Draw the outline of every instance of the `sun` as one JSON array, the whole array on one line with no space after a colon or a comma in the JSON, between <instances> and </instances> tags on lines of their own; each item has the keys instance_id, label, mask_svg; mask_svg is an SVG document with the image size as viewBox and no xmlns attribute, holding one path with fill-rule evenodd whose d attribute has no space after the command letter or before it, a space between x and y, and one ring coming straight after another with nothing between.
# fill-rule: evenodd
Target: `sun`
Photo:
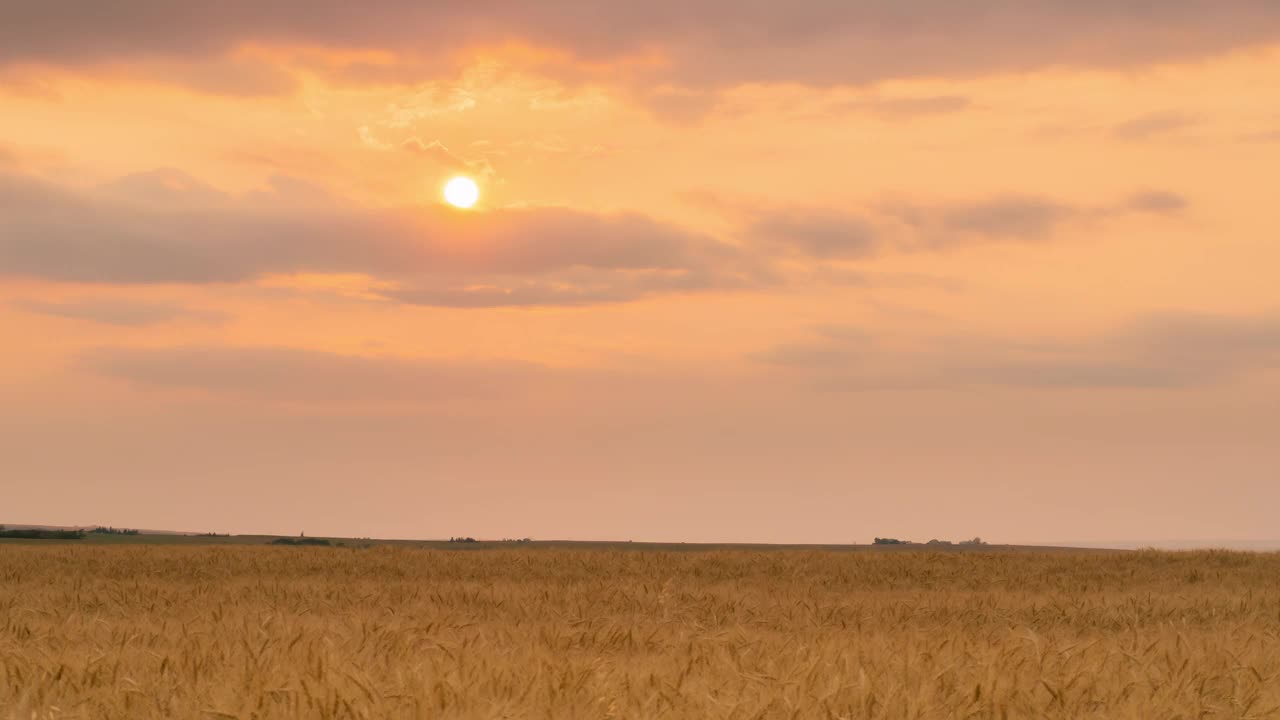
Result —
<instances>
[{"instance_id":1,"label":"sun","mask_svg":"<svg viewBox=\"0 0 1280 720\"><path fill-rule=\"evenodd\" d=\"M444 186L444 198L450 204L456 207L464 209L470 208L475 205L479 198L479 188L476 182L470 178L463 176L452 177Z\"/></svg>"}]
</instances>

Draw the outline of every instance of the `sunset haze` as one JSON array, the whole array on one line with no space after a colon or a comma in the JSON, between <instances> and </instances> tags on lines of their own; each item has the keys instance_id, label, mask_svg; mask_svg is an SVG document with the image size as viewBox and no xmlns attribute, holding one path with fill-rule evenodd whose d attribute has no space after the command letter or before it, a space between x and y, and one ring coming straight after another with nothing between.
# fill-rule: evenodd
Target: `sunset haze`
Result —
<instances>
[{"instance_id":1,"label":"sunset haze","mask_svg":"<svg viewBox=\"0 0 1280 720\"><path fill-rule=\"evenodd\" d=\"M422 3L276 0L187 3L0 2L0 522L391 538L635 539L672 542L869 543L873 537L988 539L1005 544L1276 540L1280 477L1280 8L1273 0L1052 0L521 2ZM444 193L453 178L474 182L474 207Z\"/></svg>"}]
</instances>

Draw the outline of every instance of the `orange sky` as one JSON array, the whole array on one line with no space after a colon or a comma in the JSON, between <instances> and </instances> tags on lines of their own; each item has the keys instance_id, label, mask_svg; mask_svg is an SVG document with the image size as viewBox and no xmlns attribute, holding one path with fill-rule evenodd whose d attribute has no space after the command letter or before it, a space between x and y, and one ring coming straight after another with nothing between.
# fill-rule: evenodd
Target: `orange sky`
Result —
<instances>
[{"instance_id":1,"label":"orange sky","mask_svg":"<svg viewBox=\"0 0 1280 720\"><path fill-rule=\"evenodd\" d=\"M445 10L394 0L359 10L349 3L272 0L205 6L124 1L106 18L71 0L26 7L0 29L0 343L0 481L6 497L0 521L400 537L452 536L809 542L975 536L1007 542L1277 538L1272 510L1280 498L1280 215L1275 208L1280 127L1280 13L1269 0L1083 3L1062 1L701 3L482 2ZM441 205L440 186L456 173L476 178L483 198L471 212Z\"/></svg>"}]
</instances>

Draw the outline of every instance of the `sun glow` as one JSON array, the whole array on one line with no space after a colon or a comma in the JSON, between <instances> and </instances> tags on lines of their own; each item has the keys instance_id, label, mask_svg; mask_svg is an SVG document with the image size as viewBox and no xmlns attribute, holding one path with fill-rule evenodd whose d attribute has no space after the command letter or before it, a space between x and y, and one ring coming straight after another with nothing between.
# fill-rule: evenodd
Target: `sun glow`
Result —
<instances>
[{"instance_id":1,"label":"sun glow","mask_svg":"<svg viewBox=\"0 0 1280 720\"><path fill-rule=\"evenodd\" d=\"M473 207L479 198L479 188L475 181L467 177L459 176L449 180L444 187L444 196L446 201L453 206L465 209Z\"/></svg>"}]
</instances>

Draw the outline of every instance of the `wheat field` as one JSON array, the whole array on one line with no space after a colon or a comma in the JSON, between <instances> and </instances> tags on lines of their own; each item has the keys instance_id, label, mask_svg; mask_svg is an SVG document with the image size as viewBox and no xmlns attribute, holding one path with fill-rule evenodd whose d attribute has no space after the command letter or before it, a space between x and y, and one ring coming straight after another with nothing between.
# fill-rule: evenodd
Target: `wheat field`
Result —
<instances>
[{"instance_id":1,"label":"wheat field","mask_svg":"<svg viewBox=\"0 0 1280 720\"><path fill-rule=\"evenodd\" d=\"M1280 718L1280 555L1225 553L877 552L553 550L533 548L452 551L394 547L360 549L241 546L68 546L0 545L0 718Z\"/></svg>"}]
</instances>

